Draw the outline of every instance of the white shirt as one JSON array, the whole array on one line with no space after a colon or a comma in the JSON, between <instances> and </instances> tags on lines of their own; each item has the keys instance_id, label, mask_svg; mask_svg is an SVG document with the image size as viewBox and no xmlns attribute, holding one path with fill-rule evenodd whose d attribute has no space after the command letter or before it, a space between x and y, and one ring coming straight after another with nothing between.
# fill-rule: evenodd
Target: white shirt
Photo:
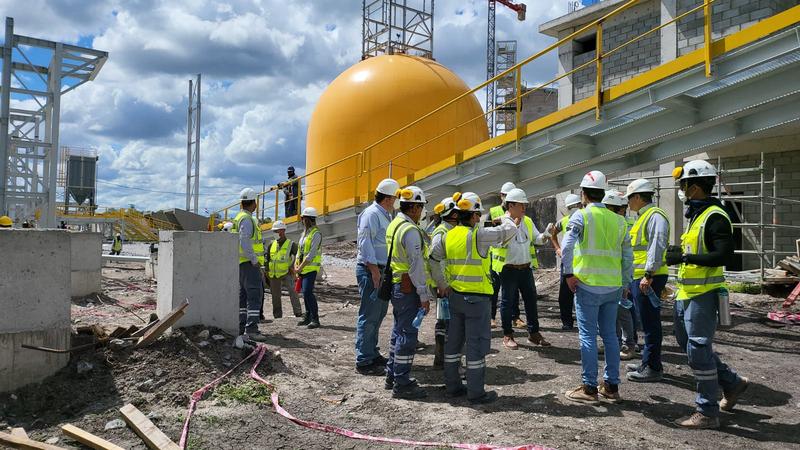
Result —
<instances>
[{"instance_id":1,"label":"white shirt","mask_svg":"<svg viewBox=\"0 0 800 450\"><path fill-rule=\"evenodd\" d=\"M506 245L507 251L505 262L506 264L521 265L531 264L532 261L530 251L531 239L528 235L528 230L524 223L524 218L519 227L515 235ZM539 245L543 245L548 236L543 233L540 233L533 222L534 244ZM513 224L513 220L509 215L505 215L500 218L504 222L509 222Z\"/></svg>"}]
</instances>

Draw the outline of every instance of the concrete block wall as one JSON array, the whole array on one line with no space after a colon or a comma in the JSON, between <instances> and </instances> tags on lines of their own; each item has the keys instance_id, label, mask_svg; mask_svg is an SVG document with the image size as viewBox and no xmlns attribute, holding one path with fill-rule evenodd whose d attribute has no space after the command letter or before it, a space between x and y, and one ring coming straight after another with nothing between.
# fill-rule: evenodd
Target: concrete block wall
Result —
<instances>
[{"instance_id":1,"label":"concrete block wall","mask_svg":"<svg viewBox=\"0 0 800 450\"><path fill-rule=\"evenodd\" d=\"M59 348L68 348L70 344L71 239L68 231L42 230L15 230L0 231L0 254L13 264L5 264L0 273L0 298L2 305L0 316L0 392L13 390L24 385L41 381L66 366L69 355L47 353L20 348L22 344L26 344Z\"/></svg>"},{"instance_id":2,"label":"concrete block wall","mask_svg":"<svg viewBox=\"0 0 800 450\"><path fill-rule=\"evenodd\" d=\"M101 291L102 243L103 237L101 233L76 232L70 233L71 249L71 297L81 297L96 293Z\"/></svg>"},{"instance_id":3,"label":"concrete block wall","mask_svg":"<svg viewBox=\"0 0 800 450\"><path fill-rule=\"evenodd\" d=\"M760 21L799 4L797 0L717 0L712 6L712 38L717 39L735 33ZM677 46L678 56L685 55L703 46L703 32L704 21L702 11L698 11L678 21L677 28ZM681 14L703 3L699 0L677 0L677 13Z\"/></svg>"},{"instance_id":4,"label":"concrete block wall","mask_svg":"<svg viewBox=\"0 0 800 450\"><path fill-rule=\"evenodd\" d=\"M524 125L558 110L558 90L545 88L536 91L525 96L522 101L522 122Z\"/></svg>"},{"instance_id":5,"label":"concrete block wall","mask_svg":"<svg viewBox=\"0 0 800 450\"><path fill-rule=\"evenodd\" d=\"M163 317L188 298L190 303L183 318L177 322L176 327L184 327L194 325L214 326L233 334L238 333L238 296L239 290L238 275L238 237L231 233L172 231L160 231L159 236L159 245L157 273L157 312L159 317Z\"/></svg>"}]
</instances>

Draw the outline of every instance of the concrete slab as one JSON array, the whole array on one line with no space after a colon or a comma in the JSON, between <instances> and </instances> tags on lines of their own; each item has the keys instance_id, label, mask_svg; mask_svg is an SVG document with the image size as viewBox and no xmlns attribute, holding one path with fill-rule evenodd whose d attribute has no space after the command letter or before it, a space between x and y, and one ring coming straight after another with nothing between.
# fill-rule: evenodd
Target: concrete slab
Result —
<instances>
[{"instance_id":1,"label":"concrete slab","mask_svg":"<svg viewBox=\"0 0 800 450\"><path fill-rule=\"evenodd\" d=\"M102 243L103 237L101 233L75 232L70 233L71 241L71 297L83 297L94 293L101 292Z\"/></svg>"},{"instance_id":2,"label":"concrete slab","mask_svg":"<svg viewBox=\"0 0 800 450\"><path fill-rule=\"evenodd\" d=\"M27 384L40 381L56 372L68 363L68 355L51 354L21 348L22 343L59 348L68 348L70 339L71 246L70 234L63 230L15 230L0 231L0 254L14 264L6 264L0 272L0 289L3 311L0 315L0 391L12 390Z\"/></svg>"},{"instance_id":3,"label":"concrete slab","mask_svg":"<svg viewBox=\"0 0 800 450\"><path fill-rule=\"evenodd\" d=\"M157 312L159 317L163 317L188 298L190 303L185 315L175 326L180 327L195 325L213 326L234 334L238 332L238 243L236 234L227 233L176 231L161 231L159 235L159 244L157 272Z\"/></svg>"}]
</instances>

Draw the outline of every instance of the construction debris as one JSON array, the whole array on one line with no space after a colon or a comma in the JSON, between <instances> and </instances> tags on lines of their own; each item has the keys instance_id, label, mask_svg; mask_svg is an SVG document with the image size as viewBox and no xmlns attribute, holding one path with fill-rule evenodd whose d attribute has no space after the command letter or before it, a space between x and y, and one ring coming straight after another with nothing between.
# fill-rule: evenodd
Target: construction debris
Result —
<instances>
[{"instance_id":1,"label":"construction debris","mask_svg":"<svg viewBox=\"0 0 800 450\"><path fill-rule=\"evenodd\" d=\"M141 412L133 404L128 404L120 409L125 421L144 442L152 450L180 450L180 447L172 441Z\"/></svg>"},{"instance_id":2,"label":"construction debris","mask_svg":"<svg viewBox=\"0 0 800 450\"><path fill-rule=\"evenodd\" d=\"M58 447L53 445L32 440L28 438L0 432L0 443L4 444L12 448L23 449L48 450L64 450L62 447Z\"/></svg>"},{"instance_id":3,"label":"construction debris","mask_svg":"<svg viewBox=\"0 0 800 450\"><path fill-rule=\"evenodd\" d=\"M152 343L183 316L185 314L185 310L189 304L188 297L185 302L173 310L163 319L159 320L157 324L150 324L154 326L142 336L137 343L137 348L143 347Z\"/></svg>"},{"instance_id":4,"label":"construction debris","mask_svg":"<svg viewBox=\"0 0 800 450\"><path fill-rule=\"evenodd\" d=\"M124 450L123 448L70 424L66 424L61 427L63 433L69 437L91 448L99 450Z\"/></svg>"}]
</instances>

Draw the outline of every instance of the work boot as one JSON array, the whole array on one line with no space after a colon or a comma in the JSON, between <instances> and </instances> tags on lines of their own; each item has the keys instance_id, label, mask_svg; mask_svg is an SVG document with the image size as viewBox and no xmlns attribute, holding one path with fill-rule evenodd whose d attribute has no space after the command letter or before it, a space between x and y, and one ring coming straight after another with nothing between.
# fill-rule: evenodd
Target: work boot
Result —
<instances>
[{"instance_id":1,"label":"work boot","mask_svg":"<svg viewBox=\"0 0 800 450\"><path fill-rule=\"evenodd\" d=\"M423 342L418 340L417 345L416 343L415 350L417 351L421 351L427 348L427 344L426 344Z\"/></svg>"},{"instance_id":2,"label":"work boot","mask_svg":"<svg viewBox=\"0 0 800 450\"><path fill-rule=\"evenodd\" d=\"M444 344L445 336L438 336L438 334L435 338L435 347L433 367L439 369L443 368Z\"/></svg>"},{"instance_id":3,"label":"work boot","mask_svg":"<svg viewBox=\"0 0 800 450\"><path fill-rule=\"evenodd\" d=\"M379 354L373 359L373 364L379 365L381 366L385 366L388 361L383 355Z\"/></svg>"},{"instance_id":4,"label":"work boot","mask_svg":"<svg viewBox=\"0 0 800 450\"><path fill-rule=\"evenodd\" d=\"M526 327L526 322L524 321L520 318L517 318L512 321L512 327L514 328L525 329Z\"/></svg>"},{"instance_id":5,"label":"work boot","mask_svg":"<svg viewBox=\"0 0 800 450\"><path fill-rule=\"evenodd\" d=\"M585 385L581 385L576 388L565 393L565 397L569 400L574 402L586 404L595 406L600 404L598 397L598 388Z\"/></svg>"},{"instance_id":6,"label":"work boot","mask_svg":"<svg viewBox=\"0 0 800 450\"><path fill-rule=\"evenodd\" d=\"M620 352L620 359L623 361L627 361L636 358L636 356L634 348L627 346L622 346Z\"/></svg>"},{"instance_id":7,"label":"work boot","mask_svg":"<svg viewBox=\"0 0 800 450\"><path fill-rule=\"evenodd\" d=\"M395 384L392 390L392 397L399 399L408 399L410 400L423 398L427 397L427 393L421 388L415 380L411 383L405 386L400 386Z\"/></svg>"},{"instance_id":8,"label":"work boot","mask_svg":"<svg viewBox=\"0 0 800 450\"><path fill-rule=\"evenodd\" d=\"M641 371L640 370L641 366L640 362L639 364L634 363L630 363L625 366L627 372Z\"/></svg>"},{"instance_id":9,"label":"work boot","mask_svg":"<svg viewBox=\"0 0 800 450\"><path fill-rule=\"evenodd\" d=\"M727 412L732 410L735 406L739 400L739 396L746 391L749 386L749 380L745 377L741 377L740 382L736 386L731 389L727 391L723 391L723 398L720 403L720 409Z\"/></svg>"},{"instance_id":10,"label":"work boot","mask_svg":"<svg viewBox=\"0 0 800 450\"><path fill-rule=\"evenodd\" d=\"M391 375L386 375L384 382L384 389L387 390L393 390L394 386L394 377Z\"/></svg>"},{"instance_id":11,"label":"work boot","mask_svg":"<svg viewBox=\"0 0 800 450\"><path fill-rule=\"evenodd\" d=\"M692 429L716 429L720 427L720 422L718 417L709 417L704 415L699 412L695 412L690 416L678 421L677 424L682 427Z\"/></svg>"},{"instance_id":12,"label":"work boot","mask_svg":"<svg viewBox=\"0 0 800 450\"><path fill-rule=\"evenodd\" d=\"M570 324L564 324L561 326L561 330L564 331L570 331L574 330L574 326Z\"/></svg>"},{"instance_id":13,"label":"work boot","mask_svg":"<svg viewBox=\"0 0 800 450\"><path fill-rule=\"evenodd\" d=\"M246 335L249 340L257 342L265 342L267 339L267 337L258 331L254 331L252 332L247 332Z\"/></svg>"},{"instance_id":14,"label":"work boot","mask_svg":"<svg viewBox=\"0 0 800 450\"><path fill-rule=\"evenodd\" d=\"M622 400L618 390L618 385L613 385L605 382L598 388L598 394L604 399L612 403L618 403L622 402Z\"/></svg>"},{"instance_id":15,"label":"work boot","mask_svg":"<svg viewBox=\"0 0 800 450\"><path fill-rule=\"evenodd\" d=\"M552 344L545 340L545 339L541 334L540 332L529 333L528 342L529 342L535 345L538 345L543 347L547 347L552 346L550 345Z\"/></svg>"},{"instance_id":16,"label":"work boot","mask_svg":"<svg viewBox=\"0 0 800 450\"><path fill-rule=\"evenodd\" d=\"M626 374L626 378L630 381L637 382L656 382L661 381L663 376L663 372L657 371L648 366L634 371L630 371Z\"/></svg>"},{"instance_id":17,"label":"work boot","mask_svg":"<svg viewBox=\"0 0 800 450\"><path fill-rule=\"evenodd\" d=\"M486 404L494 402L498 398L498 394L494 391L487 391L481 396L476 398L468 399L471 404Z\"/></svg>"},{"instance_id":18,"label":"work boot","mask_svg":"<svg viewBox=\"0 0 800 450\"><path fill-rule=\"evenodd\" d=\"M518 349L518 345L515 341L513 337L514 336L504 336L503 339L503 346L508 349L510 350L514 350Z\"/></svg>"},{"instance_id":19,"label":"work boot","mask_svg":"<svg viewBox=\"0 0 800 450\"><path fill-rule=\"evenodd\" d=\"M445 396L448 398L454 398L466 395L467 393L467 388L462 385L462 386L457 389L457 390L450 392L451 391L446 391Z\"/></svg>"},{"instance_id":20,"label":"work boot","mask_svg":"<svg viewBox=\"0 0 800 450\"><path fill-rule=\"evenodd\" d=\"M317 320L312 320L307 326L308 329L315 329L320 327L320 322Z\"/></svg>"},{"instance_id":21,"label":"work boot","mask_svg":"<svg viewBox=\"0 0 800 450\"><path fill-rule=\"evenodd\" d=\"M310 324L311 322L311 321L307 314L305 314L304 313L303 318L299 323L298 321L297 326L306 326Z\"/></svg>"},{"instance_id":22,"label":"work boot","mask_svg":"<svg viewBox=\"0 0 800 450\"><path fill-rule=\"evenodd\" d=\"M382 376L386 374L385 364L378 364L374 362L367 365L360 366L356 366L356 372L362 375L373 376Z\"/></svg>"},{"instance_id":23,"label":"work boot","mask_svg":"<svg viewBox=\"0 0 800 450\"><path fill-rule=\"evenodd\" d=\"M304 314L301 312L294 312L294 316L299 318L300 317L304 317Z\"/></svg>"}]
</instances>

